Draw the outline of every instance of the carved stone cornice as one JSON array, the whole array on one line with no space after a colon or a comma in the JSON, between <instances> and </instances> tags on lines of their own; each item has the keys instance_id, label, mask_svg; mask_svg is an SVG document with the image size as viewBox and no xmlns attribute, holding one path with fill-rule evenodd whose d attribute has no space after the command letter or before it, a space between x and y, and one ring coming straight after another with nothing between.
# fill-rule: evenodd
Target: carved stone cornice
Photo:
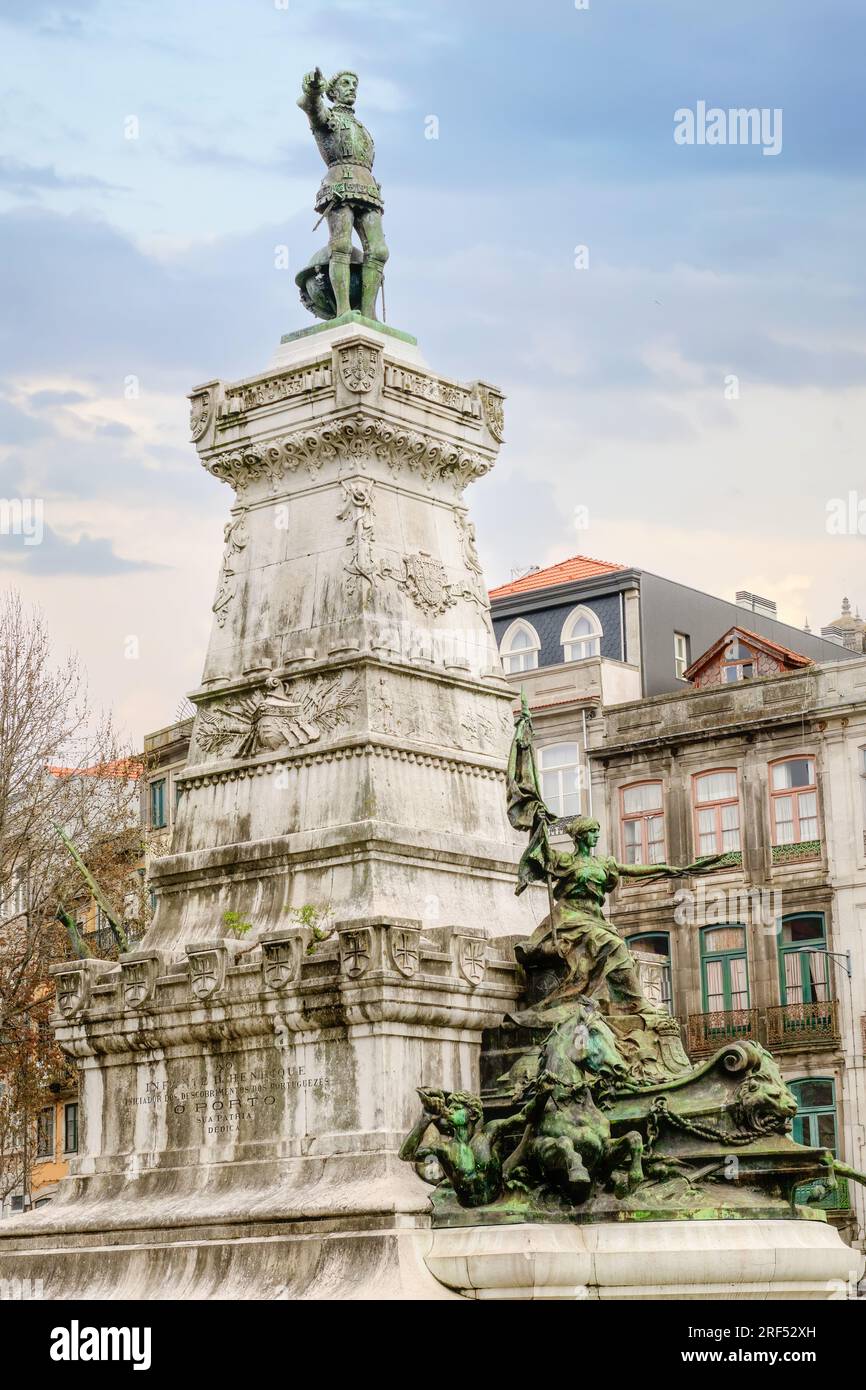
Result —
<instances>
[{"instance_id":1,"label":"carved stone cornice","mask_svg":"<svg viewBox=\"0 0 866 1390\"><path fill-rule=\"evenodd\" d=\"M394 476L408 468L426 482L443 481L452 483L457 491L489 471L494 459L480 451L422 429L402 426L362 412L316 423L265 441L242 441L224 449L211 451L201 460L208 471L241 493L252 483L265 479L275 493L283 480L304 468L313 479L325 464L345 462L376 462L386 465Z\"/></svg>"},{"instance_id":2,"label":"carved stone cornice","mask_svg":"<svg viewBox=\"0 0 866 1390\"><path fill-rule=\"evenodd\" d=\"M481 425L483 401L479 393L470 386L396 363L386 362L384 369L384 387L386 397L400 398L407 396L423 402L427 406L433 405L445 411L452 412L473 425Z\"/></svg>"},{"instance_id":3,"label":"carved stone cornice","mask_svg":"<svg viewBox=\"0 0 866 1390\"><path fill-rule=\"evenodd\" d=\"M231 782L264 775L268 776L288 768L301 769L314 765L375 757L443 769L450 773L504 782L506 775L498 760L491 756L453 753L442 755L420 748L404 748L382 735L365 736L362 740L313 752L288 749L248 757L242 764L227 766L223 763L212 770L203 770L202 764L192 764L176 777L178 791L181 796L191 788Z\"/></svg>"},{"instance_id":4,"label":"carved stone cornice","mask_svg":"<svg viewBox=\"0 0 866 1390\"><path fill-rule=\"evenodd\" d=\"M217 430L234 425L237 416L260 407L291 401L310 399L325 393L333 393L332 363L330 357L296 368L226 386L225 400L217 424Z\"/></svg>"}]
</instances>

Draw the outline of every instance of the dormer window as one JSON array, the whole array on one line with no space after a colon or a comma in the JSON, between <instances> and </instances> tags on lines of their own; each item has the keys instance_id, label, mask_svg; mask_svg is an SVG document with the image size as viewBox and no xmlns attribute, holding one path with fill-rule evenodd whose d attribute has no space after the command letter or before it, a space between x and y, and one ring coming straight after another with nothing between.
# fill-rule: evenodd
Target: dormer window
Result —
<instances>
[{"instance_id":1,"label":"dormer window","mask_svg":"<svg viewBox=\"0 0 866 1390\"><path fill-rule=\"evenodd\" d=\"M500 647L500 653L505 674L513 674L538 668L538 656L541 644L535 629L525 620L519 619L512 623L503 635Z\"/></svg>"},{"instance_id":2,"label":"dormer window","mask_svg":"<svg viewBox=\"0 0 866 1390\"><path fill-rule=\"evenodd\" d=\"M722 675L723 683L735 683L740 681L752 679L755 673L754 664L754 652L735 635L730 642L725 650L722 668Z\"/></svg>"},{"instance_id":3,"label":"dormer window","mask_svg":"<svg viewBox=\"0 0 866 1390\"><path fill-rule=\"evenodd\" d=\"M602 625L594 612L585 606L580 606L569 615L562 629L561 638L565 662L572 662L600 656L600 646L603 633Z\"/></svg>"}]
</instances>

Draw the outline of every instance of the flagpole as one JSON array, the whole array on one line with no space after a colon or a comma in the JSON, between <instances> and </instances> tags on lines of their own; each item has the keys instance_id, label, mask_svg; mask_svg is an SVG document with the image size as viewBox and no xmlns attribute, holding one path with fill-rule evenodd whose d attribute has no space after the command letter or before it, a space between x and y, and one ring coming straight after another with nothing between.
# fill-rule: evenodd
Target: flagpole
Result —
<instances>
[{"instance_id":1,"label":"flagpole","mask_svg":"<svg viewBox=\"0 0 866 1390\"><path fill-rule=\"evenodd\" d=\"M525 688L521 687L521 711L526 721L532 768L532 779L538 795L539 805L544 806L541 796L534 742L534 730L532 722L531 713L526 695ZM546 876L549 910L549 917L553 946L557 949L558 941L555 917L555 905L551 873L547 869Z\"/></svg>"}]
</instances>

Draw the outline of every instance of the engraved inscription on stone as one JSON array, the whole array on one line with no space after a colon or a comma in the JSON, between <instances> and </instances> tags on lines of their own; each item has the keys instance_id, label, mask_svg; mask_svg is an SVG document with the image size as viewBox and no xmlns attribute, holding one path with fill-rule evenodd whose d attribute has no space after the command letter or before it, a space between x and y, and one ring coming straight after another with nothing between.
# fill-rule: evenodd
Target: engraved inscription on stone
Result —
<instances>
[{"instance_id":1,"label":"engraved inscription on stone","mask_svg":"<svg viewBox=\"0 0 866 1390\"><path fill-rule=\"evenodd\" d=\"M238 1134L241 1127L268 1113L277 1111L282 1096L301 1091L323 1091L328 1081L323 1073L314 1074L304 1065L288 1065L281 1068L252 1065L246 1070L229 1068L217 1071L212 1081L187 1079L173 1083L168 1080L147 1082L144 1090L129 1099L130 1107L155 1107L166 1110L170 1115L198 1117L207 1136Z\"/></svg>"}]
</instances>

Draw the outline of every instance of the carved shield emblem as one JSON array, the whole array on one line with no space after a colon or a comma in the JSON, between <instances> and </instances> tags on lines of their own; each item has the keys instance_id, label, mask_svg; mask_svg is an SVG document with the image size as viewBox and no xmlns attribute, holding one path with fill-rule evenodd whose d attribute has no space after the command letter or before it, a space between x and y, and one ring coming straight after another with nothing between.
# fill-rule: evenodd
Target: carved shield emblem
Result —
<instances>
[{"instance_id":1,"label":"carved shield emblem","mask_svg":"<svg viewBox=\"0 0 866 1390\"><path fill-rule=\"evenodd\" d=\"M484 418L490 432L496 441L501 443L504 437L504 397L488 388L482 388L482 403Z\"/></svg>"},{"instance_id":2,"label":"carved shield emblem","mask_svg":"<svg viewBox=\"0 0 866 1390\"><path fill-rule=\"evenodd\" d=\"M486 944L482 939L470 937L462 937L459 942L458 955L458 963L461 973L472 987L480 985L484 978L486 963Z\"/></svg>"},{"instance_id":3,"label":"carved shield emblem","mask_svg":"<svg viewBox=\"0 0 866 1390\"><path fill-rule=\"evenodd\" d=\"M366 928L353 931L341 932L340 937L340 953L342 970L351 978L358 978L365 973L370 964L372 952L372 946L370 934Z\"/></svg>"},{"instance_id":4,"label":"carved shield emblem","mask_svg":"<svg viewBox=\"0 0 866 1390\"><path fill-rule=\"evenodd\" d=\"M56 989L57 1007L62 1016L68 1018L73 1016L85 1007L85 977L83 971L72 971L58 975Z\"/></svg>"},{"instance_id":5,"label":"carved shield emblem","mask_svg":"<svg viewBox=\"0 0 866 1390\"><path fill-rule=\"evenodd\" d=\"M138 1007L149 998L151 984L149 967L148 962L140 961L123 966L122 972L124 1001L127 1006L133 1008Z\"/></svg>"},{"instance_id":6,"label":"carved shield emblem","mask_svg":"<svg viewBox=\"0 0 866 1390\"><path fill-rule=\"evenodd\" d=\"M420 943L418 931L410 929L392 929L389 933L390 952L392 961L396 969L407 978L411 977L417 973L420 963Z\"/></svg>"},{"instance_id":7,"label":"carved shield emblem","mask_svg":"<svg viewBox=\"0 0 866 1390\"><path fill-rule=\"evenodd\" d=\"M211 392L205 391L192 397L190 403L190 419L191 441L195 442L202 438L208 427L211 415L213 402Z\"/></svg>"},{"instance_id":8,"label":"carved shield emblem","mask_svg":"<svg viewBox=\"0 0 866 1390\"><path fill-rule=\"evenodd\" d=\"M426 612L442 612L453 602L448 585L447 574L441 562L425 552L418 552L404 557L406 583L416 603Z\"/></svg>"},{"instance_id":9,"label":"carved shield emblem","mask_svg":"<svg viewBox=\"0 0 866 1390\"><path fill-rule=\"evenodd\" d=\"M377 349L360 343L343 349L339 352L339 369L342 380L347 389L360 394L371 390L375 382L379 361L379 353Z\"/></svg>"},{"instance_id":10,"label":"carved shield emblem","mask_svg":"<svg viewBox=\"0 0 866 1390\"><path fill-rule=\"evenodd\" d=\"M272 990L279 991L286 989L297 977L300 961L300 941L296 939L267 943L263 944L263 972L266 985Z\"/></svg>"},{"instance_id":11,"label":"carved shield emblem","mask_svg":"<svg viewBox=\"0 0 866 1390\"><path fill-rule=\"evenodd\" d=\"M224 972L224 964L216 950L188 956L190 968L190 988L195 997L201 1000L207 999L222 987Z\"/></svg>"}]
</instances>

